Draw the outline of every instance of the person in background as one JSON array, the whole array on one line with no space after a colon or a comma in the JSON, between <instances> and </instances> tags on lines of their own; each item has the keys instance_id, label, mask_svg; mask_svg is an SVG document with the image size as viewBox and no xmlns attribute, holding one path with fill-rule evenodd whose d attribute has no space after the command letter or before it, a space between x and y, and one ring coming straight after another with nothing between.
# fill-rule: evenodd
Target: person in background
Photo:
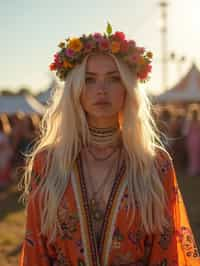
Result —
<instances>
[{"instance_id":1,"label":"person in background","mask_svg":"<svg viewBox=\"0 0 200 266\"><path fill-rule=\"evenodd\" d=\"M9 121L7 115L3 113L3 114L0 115L0 189L4 189L11 183L12 179L12 162L13 152L9 137L11 128L10 129Z\"/></svg>"},{"instance_id":2,"label":"person in background","mask_svg":"<svg viewBox=\"0 0 200 266\"><path fill-rule=\"evenodd\" d=\"M186 137L186 146L188 157L188 175L191 176L196 176L200 175L200 120L199 109L195 107L191 107L189 110L185 125L184 126L183 133Z\"/></svg>"}]
</instances>

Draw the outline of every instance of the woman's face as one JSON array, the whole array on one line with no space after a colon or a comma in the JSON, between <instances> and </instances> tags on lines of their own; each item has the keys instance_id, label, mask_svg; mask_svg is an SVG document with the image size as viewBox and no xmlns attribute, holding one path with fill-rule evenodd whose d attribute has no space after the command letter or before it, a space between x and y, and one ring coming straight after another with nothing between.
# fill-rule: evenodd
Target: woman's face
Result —
<instances>
[{"instance_id":1,"label":"woman's face","mask_svg":"<svg viewBox=\"0 0 200 266\"><path fill-rule=\"evenodd\" d=\"M114 60L111 56L107 55L97 54L89 57L87 62L85 83L86 85L81 94L81 103L83 108L87 115L88 122L91 122L92 125L98 125L104 124L104 126L115 124L118 120L118 114L123 107L126 94L125 88L122 83L119 71Z\"/></svg>"}]
</instances>

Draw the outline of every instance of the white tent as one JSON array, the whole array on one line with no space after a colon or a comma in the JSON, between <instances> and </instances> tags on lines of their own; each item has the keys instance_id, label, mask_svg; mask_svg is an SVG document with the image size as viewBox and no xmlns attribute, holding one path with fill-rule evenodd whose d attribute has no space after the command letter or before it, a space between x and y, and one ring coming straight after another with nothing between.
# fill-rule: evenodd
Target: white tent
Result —
<instances>
[{"instance_id":1,"label":"white tent","mask_svg":"<svg viewBox=\"0 0 200 266\"><path fill-rule=\"evenodd\" d=\"M38 101L42 104L47 105L51 103L52 96L54 91L58 86L59 88L58 82L54 79L53 78L49 86L46 90L42 92L38 95L36 97Z\"/></svg>"},{"instance_id":2,"label":"white tent","mask_svg":"<svg viewBox=\"0 0 200 266\"><path fill-rule=\"evenodd\" d=\"M45 110L45 109L41 103L31 95L27 94L28 95L23 95L5 96L0 96L0 113L5 112L11 114L11 113L15 113L19 111L26 113L36 113L43 114Z\"/></svg>"},{"instance_id":3,"label":"white tent","mask_svg":"<svg viewBox=\"0 0 200 266\"><path fill-rule=\"evenodd\" d=\"M155 102L160 103L175 103L173 102L183 103L200 102L200 72L195 64L193 64L186 75L171 89L159 95L154 98Z\"/></svg>"}]
</instances>

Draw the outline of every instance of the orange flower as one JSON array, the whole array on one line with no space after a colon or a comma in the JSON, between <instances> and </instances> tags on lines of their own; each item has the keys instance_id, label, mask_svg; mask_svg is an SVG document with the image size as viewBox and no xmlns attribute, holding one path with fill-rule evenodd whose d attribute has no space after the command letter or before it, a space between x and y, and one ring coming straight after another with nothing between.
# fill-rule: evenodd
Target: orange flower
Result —
<instances>
[{"instance_id":1,"label":"orange flower","mask_svg":"<svg viewBox=\"0 0 200 266\"><path fill-rule=\"evenodd\" d=\"M118 53L120 49L120 43L116 41L114 41L111 43L111 47L112 53Z\"/></svg>"},{"instance_id":2,"label":"orange flower","mask_svg":"<svg viewBox=\"0 0 200 266\"><path fill-rule=\"evenodd\" d=\"M66 60L63 62L63 67L66 68L72 68L73 65Z\"/></svg>"},{"instance_id":3,"label":"orange flower","mask_svg":"<svg viewBox=\"0 0 200 266\"><path fill-rule=\"evenodd\" d=\"M68 44L67 48L74 50L76 52L78 52L82 49L83 45L81 41L79 40L81 39L75 38L71 38L73 39L69 40L69 44Z\"/></svg>"},{"instance_id":4,"label":"orange flower","mask_svg":"<svg viewBox=\"0 0 200 266\"><path fill-rule=\"evenodd\" d=\"M143 57L139 57L138 62L139 65L145 65L145 63L146 63L144 58Z\"/></svg>"}]
</instances>

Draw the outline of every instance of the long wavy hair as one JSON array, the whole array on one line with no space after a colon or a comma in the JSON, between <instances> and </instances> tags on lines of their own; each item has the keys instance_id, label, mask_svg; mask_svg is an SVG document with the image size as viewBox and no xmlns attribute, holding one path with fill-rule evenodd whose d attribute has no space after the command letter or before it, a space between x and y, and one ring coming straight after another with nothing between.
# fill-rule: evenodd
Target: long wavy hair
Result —
<instances>
[{"instance_id":1,"label":"long wavy hair","mask_svg":"<svg viewBox=\"0 0 200 266\"><path fill-rule=\"evenodd\" d=\"M41 232L45 235L51 232L50 242L54 240L59 226L57 215L57 211L61 200L68 184L70 173L82 146L88 144L89 134L86 116L80 102L80 96L85 84L85 73L88 57L87 55L81 64L75 67L68 75L65 81L63 89L59 88L56 90L52 98L52 102L45 114L41 123L41 133L38 141L34 148L27 158L25 174L21 181L24 184L22 198L25 200L29 199L32 172L34 167L34 162L38 154L46 151L45 161L43 175L46 177L39 184L36 190L40 192L45 203L40 209L41 213ZM145 93L137 84L136 78L125 63L110 53L115 62L119 70L121 78L126 90L126 97L124 106L119 119L123 144L127 156L126 163L126 173L128 181L129 196L129 201L133 218L135 217L136 209L136 201L139 206L141 211L141 219L144 230L148 233L158 230L162 232L164 227L168 224L165 214L165 209L166 199L162 182L158 172L155 166L156 151L158 146L161 146L156 127L151 111L151 105Z\"/></svg>"}]
</instances>

